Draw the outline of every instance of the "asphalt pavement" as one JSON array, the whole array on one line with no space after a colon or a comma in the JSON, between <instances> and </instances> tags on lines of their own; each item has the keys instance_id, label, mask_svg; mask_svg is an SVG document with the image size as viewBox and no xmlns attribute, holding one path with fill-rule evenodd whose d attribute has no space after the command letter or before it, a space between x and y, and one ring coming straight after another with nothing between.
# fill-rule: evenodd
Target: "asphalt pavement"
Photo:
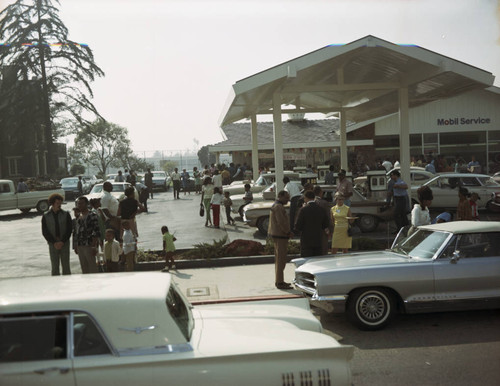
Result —
<instances>
[{"instance_id":1,"label":"asphalt pavement","mask_svg":"<svg viewBox=\"0 0 500 386\"><path fill-rule=\"evenodd\" d=\"M313 312L323 324L326 332L345 344L353 344L356 348L351 365L354 385L410 385L445 384L468 385L472 384L491 385L499 384L498 362L500 357L500 339L498 327L500 316L499 310L469 312L414 315L401 315L385 330L374 332L359 331L346 320L345 315L333 315L313 307ZM176 247L180 249L190 248L197 243L210 242L227 236L230 241L237 239L257 240L264 243L266 239L240 221L234 226L226 226L223 221L220 229L206 228L198 213L201 196L193 194L181 195L181 199L174 201L172 192L154 194L154 199L148 201L149 212L138 215L139 248L157 250L162 248L161 225L167 225L177 238ZM274 287L274 264L252 264L252 259L246 259L239 265L228 267L195 268L172 270L173 280L193 304L299 295L295 290L279 290ZM50 263L47 245L41 234L41 215L33 212L25 216L18 211L0 212L0 260L2 267L0 278L30 276L50 275ZM363 235L389 241L393 238L391 225L381 224L376 232ZM81 273L78 258L72 251L70 262L73 273ZM291 281L294 276L294 266L290 262L285 269L285 281ZM481 220L499 220L499 216L481 212ZM71 210L73 203L65 203L64 209Z\"/></svg>"}]
</instances>

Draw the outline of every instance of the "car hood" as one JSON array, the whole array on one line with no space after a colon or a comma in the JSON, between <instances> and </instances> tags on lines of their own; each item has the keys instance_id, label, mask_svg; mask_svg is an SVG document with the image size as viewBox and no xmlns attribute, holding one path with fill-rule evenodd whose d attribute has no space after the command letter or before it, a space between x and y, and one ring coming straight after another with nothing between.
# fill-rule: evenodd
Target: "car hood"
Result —
<instances>
[{"instance_id":1,"label":"car hood","mask_svg":"<svg viewBox=\"0 0 500 386\"><path fill-rule=\"evenodd\" d=\"M311 313L307 304L307 299L294 299L303 304L299 307L285 304L277 304L273 301L251 302L246 302L238 304L228 304L196 307L194 311L195 325L193 344L197 345L198 351L204 355L221 355L244 354L296 350L304 350L315 348L342 347L336 340L324 334L319 333L322 329L320 323Z\"/></svg>"},{"instance_id":2,"label":"car hood","mask_svg":"<svg viewBox=\"0 0 500 386\"><path fill-rule=\"evenodd\" d=\"M354 253L337 257L328 257L308 259L296 259L292 261L298 266L297 271L304 271L312 274L323 273L327 271L374 266L398 264L408 263L411 259L406 256L386 250L387 251L378 251L359 253Z\"/></svg>"}]
</instances>

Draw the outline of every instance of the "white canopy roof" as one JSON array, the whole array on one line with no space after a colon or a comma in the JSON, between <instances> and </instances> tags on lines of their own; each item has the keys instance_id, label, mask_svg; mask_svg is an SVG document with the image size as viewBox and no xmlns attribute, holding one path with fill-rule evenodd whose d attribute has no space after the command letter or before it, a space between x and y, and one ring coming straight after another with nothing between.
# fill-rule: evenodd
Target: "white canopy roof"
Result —
<instances>
[{"instance_id":1,"label":"white canopy roof","mask_svg":"<svg viewBox=\"0 0 500 386\"><path fill-rule=\"evenodd\" d=\"M219 122L220 127L247 118L252 119L252 165L255 173L258 165L257 124L256 116L260 114L273 114L275 158L278 185L280 183L283 166L281 114L317 112L327 113L340 112L340 135L341 167L347 170L346 121L358 123L399 112L400 128L400 156L403 178L409 180L409 109L429 102L451 97L475 89L483 89L493 85L494 77L491 73L422 48L409 45L397 45L370 35L351 43L339 46L331 45L276 66L236 82L233 86Z\"/></svg>"},{"instance_id":2,"label":"white canopy roof","mask_svg":"<svg viewBox=\"0 0 500 386\"><path fill-rule=\"evenodd\" d=\"M493 84L494 77L491 73L417 46L397 45L372 36L367 36L349 44L338 46L331 45L286 62L236 82L233 86L219 123L222 126L249 117L254 114L271 114L273 105L273 94L279 91L283 105L293 105L302 112L320 112L327 113L345 109L346 119L353 122L360 122L396 112L399 108L397 88L408 87L409 108L443 98L447 98L477 88L485 88ZM292 108L292 112L299 112Z\"/></svg>"}]
</instances>

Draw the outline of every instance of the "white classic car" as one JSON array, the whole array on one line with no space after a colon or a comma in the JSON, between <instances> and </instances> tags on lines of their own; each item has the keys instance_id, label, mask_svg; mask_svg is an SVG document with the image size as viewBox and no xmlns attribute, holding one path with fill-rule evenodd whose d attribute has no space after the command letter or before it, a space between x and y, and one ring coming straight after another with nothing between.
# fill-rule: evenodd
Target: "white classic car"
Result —
<instances>
[{"instance_id":1,"label":"white classic car","mask_svg":"<svg viewBox=\"0 0 500 386\"><path fill-rule=\"evenodd\" d=\"M351 384L349 362L353 353L353 346L341 346L335 339L322 333L321 323L311 314L306 298L207 305L193 307L174 285L169 274L155 272L82 275L9 279L0 282L0 384L12 386L21 385L121 385L278 385L290 384L305 379L308 385Z\"/></svg>"},{"instance_id":2,"label":"white classic car","mask_svg":"<svg viewBox=\"0 0 500 386\"><path fill-rule=\"evenodd\" d=\"M498 212L500 207L500 185L490 175L471 173L441 173L423 184L432 189L433 195L432 208L456 209L458 204L458 191L460 187L464 187L468 189L469 193L477 193L480 199L477 201L478 209L486 209L493 212ZM411 186L413 204L417 203L416 199L419 186Z\"/></svg>"},{"instance_id":3,"label":"white classic car","mask_svg":"<svg viewBox=\"0 0 500 386\"><path fill-rule=\"evenodd\" d=\"M271 185L276 179L275 173L262 173L256 181L245 180L241 181L235 181L229 185L223 185L223 191L229 191L231 196L245 193L244 185L248 182L250 184L252 193L258 193L262 191ZM284 171L284 176L288 177L292 180L300 181L301 175L290 171Z\"/></svg>"},{"instance_id":4,"label":"white classic car","mask_svg":"<svg viewBox=\"0 0 500 386\"><path fill-rule=\"evenodd\" d=\"M374 330L382 328L388 324L395 312L416 313L458 310L493 309L500 307L500 222L455 221L453 222L422 226L408 237L399 238L390 250L348 254L330 258L296 259L295 286L323 308L336 313L347 313L348 318L361 329Z\"/></svg>"}]
</instances>

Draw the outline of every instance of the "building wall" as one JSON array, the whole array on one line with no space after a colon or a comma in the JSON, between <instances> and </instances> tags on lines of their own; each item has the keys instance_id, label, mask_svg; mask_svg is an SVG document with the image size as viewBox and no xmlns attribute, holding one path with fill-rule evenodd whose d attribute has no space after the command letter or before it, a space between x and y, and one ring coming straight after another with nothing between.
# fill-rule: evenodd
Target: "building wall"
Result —
<instances>
[{"instance_id":1,"label":"building wall","mask_svg":"<svg viewBox=\"0 0 500 386\"><path fill-rule=\"evenodd\" d=\"M500 170L500 93L482 90L468 93L457 97L445 99L411 109L409 113L410 121L410 146L411 156L425 155L427 157L441 155L447 160L448 165L452 163L456 157L461 157L464 163L470 161L471 157L475 156L482 166L482 172L492 173ZM399 159L399 124L397 114L375 122L375 146L377 155L387 157L394 161Z\"/></svg>"}]
</instances>

